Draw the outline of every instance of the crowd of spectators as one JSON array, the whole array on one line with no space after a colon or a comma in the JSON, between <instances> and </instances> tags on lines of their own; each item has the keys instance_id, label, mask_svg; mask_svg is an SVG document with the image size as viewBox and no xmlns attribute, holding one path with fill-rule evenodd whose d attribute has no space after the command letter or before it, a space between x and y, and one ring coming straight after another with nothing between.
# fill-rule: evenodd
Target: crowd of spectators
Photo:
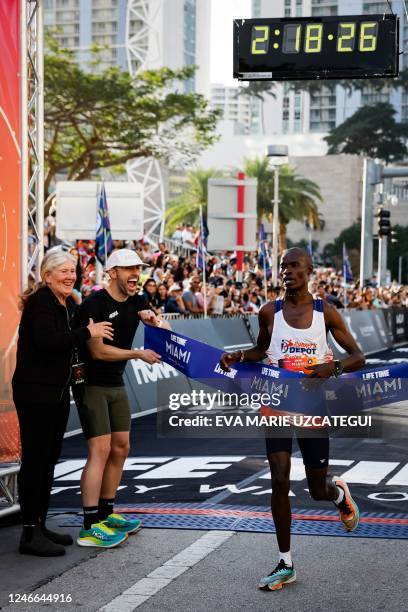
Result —
<instances>
[{"instance_id":1,"label":"crowd of spectators","mask_svg":"<svg viewBox=\"0 0 408 612\"><path fill-rule=\"evenodd\" d=\"M270 277L259 264L257 252L245 254L241 281L236 281L236 258L234 253L207 254L205 291L202 270L197 269L197 256L194 244L194 228L185 225L174 238L184 253L176 255L177 247L169 251L164 242L154 245L146 239L138 242L114 241L114 248L134 248L147 265L143 270L140 279L140 292L144 294L151 308L157 313L201 315L206 308L208 315L222 314L257 313L264 303L283 295L282 287L271 285ZM314 296L324 298L338 308L351 308L361 310L399 306L408 306L408 288L394 283L390 286L378 288L371 286L360 289L357 283L348 283L345 288L341 274L332 268L317 268L311 278L309 289ZM77 258L77 281L75 285L75 298L79 302L93 291L101 289L108 280L102 277L98 283L93 241L78 241L70 250Z\"/></svg>"}]
</instances>

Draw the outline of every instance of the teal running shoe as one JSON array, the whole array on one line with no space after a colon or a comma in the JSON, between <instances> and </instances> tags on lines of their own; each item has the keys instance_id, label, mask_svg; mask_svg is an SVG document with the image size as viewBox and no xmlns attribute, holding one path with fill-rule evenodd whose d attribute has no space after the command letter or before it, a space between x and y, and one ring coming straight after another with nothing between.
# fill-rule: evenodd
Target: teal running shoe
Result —
<instances>
[{"instance_id":1,"label":"teal running shoe","mask_svg":"<svg viewBox=\"0 0 408 612\"><path fill-rule=\"evenodd\" d=\"M282 588L284 584L287 584L296 581L296 573L293 566L291 567L286 565L282 559L276 567L269 575L262 578L259 584L259 588L263 590L277 590Z\"/></svg>"},{"instance_id":2,"label":"teal running shoe","mask_svg":"<svg viewBox=\"0 0 408 612\"><path fill-rule=\"evenodd\" d=\"M142 522L139 520L127 520L123 515L116 513L111 514L102 522L106 527L119 533L133 534L140 530Z\"/></svg>"},{"instance_id":3,"label":"teal running shoe","mask_svg":"<svg viewBox=\"0 0 408 612\"><path fill-rule=\"evenodd\" d=\"M101 522L92 525L89 530L81 529L76 543L80 546L107 548L111 548L118 545L127 539L127 533L119 533L106 527L106 525Z\"/></svg>"}]
</instances>

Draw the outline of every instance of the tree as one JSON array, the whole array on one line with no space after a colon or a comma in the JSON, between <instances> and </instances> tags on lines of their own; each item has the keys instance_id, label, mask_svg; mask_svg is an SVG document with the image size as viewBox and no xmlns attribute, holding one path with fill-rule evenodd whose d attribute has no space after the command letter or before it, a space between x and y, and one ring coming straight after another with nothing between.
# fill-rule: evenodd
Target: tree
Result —
<instances>
[{"instance_id":1,"label":"tree","mask_svg":"<svg viewBox=\"0 0 408 612\"><path fill-rule=\"evenodd\" d=\"M364 106L357 110L352 116L339 126L333 129L325 139L329 146L328 154L346 153L362 155L374 158L379 158L388 163L403 159L408 153L406 140L408 136L408 125L396 122L395 118L396 110L388 103L380 103L373 106Z\"/></svg>"},{"instance_id":2,"label":"tree","mask_svg":"<svg viewBox=\"0 0 408 612\"><path fill-rule=\"evenodd\" d=\"M45 153L46 167L45 190L47 197L58 174L70 180L81 180L88 179L103 168L121 171L129 159L152 156L163 159L174 165L191 163L202 150L216 140L216 126L220 111L211 111L205 97L192 93L180 93L177 88L194 73L195 67L186 67L176 71L166 68L142 72L134 82L129 74L117 68L111 68L100 72L85 70L76 63L73 52L59 48L55 40L51 38L47 41L49 51L45 59L45 108L46 140Z\"/></svg>"},{"instance_id":3,"label":"tree","mask_svg":"<svg viewBox=\"0 0 408 612\"><path fill-rule=\"evenodd\" d=\"M169 202L166 212L166 233L171 236L176 227L183 223L189 223L196 226L199 224L199 213L201 205L203 212L203 216L206 216L208 195L208 179L223 175L220 171L213 169L206 170L198 168L188 172L186 185L184 190L179 197L175 198Z\"/></svg>"},{"instance_id":4,"label":"tree","mask_svg":"<svg viewBox=\"0 0 408 612\"><path fill-rule=\"evenodd\" d=\"M282 165L279 170L279 198L280 250L285 250L286 244L287 226L291 220L297 220L302 222L305 220L316 229L320 229L322 220L319 212L317 202L323 201L318 185L312 181L296 174L294 169L287 165ZM257 211L259 224L263 216L272 220L274 185L274 173L267 158L260 157L245 160L244 171L248 177L258 178L257 206Z\"/></svg>"},{"instance_id":5,"label":"tree","mask_svg":"<svg viewBox=\"0 0 408 612\"><path fill-rule=\"evenodd\" d=\"M330 265L340 270L342 266L343 248L343 242L347 249L352 270L355 278L359 277L361 238L361 221L360 219L347 228L344 229L334 241L335 242L326 244L323 250L323 259L326 265Z\"/></svg>"}]
</instances>

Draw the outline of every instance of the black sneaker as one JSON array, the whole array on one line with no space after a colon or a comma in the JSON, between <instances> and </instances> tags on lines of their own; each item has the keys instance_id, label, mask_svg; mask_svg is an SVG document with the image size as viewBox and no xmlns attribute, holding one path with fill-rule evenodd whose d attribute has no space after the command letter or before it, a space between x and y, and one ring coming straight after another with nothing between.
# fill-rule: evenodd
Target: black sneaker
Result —
<instances>
[{"instance_id":1,"label":"black sneaker","mask_svg":"<svg viewBox=\"0 0 408 612\"><path fill-rule=\"evenodd\" d=\"M284 561L281 559L275 569L267 576L261 578L259 585L258 585L260 589L265 590L276 590L281 589L283 585L296 581L296 573L293 565L291 566L286 565Z\"/></svg>"},{"instance_id":2,"label":"black sneaker","mask_svg":"<svg viewBox=\"0 0 408 612\"><path fill-rule=\"evenodd\" d=\"M73 537L69 534L65 534L53 531L49 529L44 525L41 525L41 529L43 533L46 537L48 539L55 544L66 546L73 544Z\"/></svg>"},{"instance_id":3,"label":"black sneaker","mask_svg":"<svg viewBox=\"0 0 408 612\"><path fill-rule=\"evenodd\" d=\"M53 542L45 536L40 526L36 525L30 529L25 528L21 537L19 551L22 554L26 554L43 557L52 557L65 555L65 548L62 546Z\"/></svg>"}]
</instances>

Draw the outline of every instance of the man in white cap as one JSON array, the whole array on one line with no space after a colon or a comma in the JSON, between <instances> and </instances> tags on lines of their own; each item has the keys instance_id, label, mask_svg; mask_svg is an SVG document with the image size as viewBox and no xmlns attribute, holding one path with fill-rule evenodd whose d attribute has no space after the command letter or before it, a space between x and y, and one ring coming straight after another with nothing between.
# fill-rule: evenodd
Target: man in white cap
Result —
<instances>
[{"instance_id":1,"label":"man in white cap","mask_svg":"<svg viewBox=\"0 0 408 612\"><path fill-rule=\"evenodd\" d=\"M131 359L140 359L149 364L160 363L160 355L151 350L132 350L132 343L139 321L152 325L169 328L168 323L160 319L150 310L143 296L138 295L138 282L143 262L135 252L129 249L120 249L113 252L107 260L106 270L111 279L107 288L94 293L82 303L79 309L79 321L111 321L113 330L113 339L105 342L92 339L87 342L87 352L84 356L86 381L79 392L77 387L74 393L82 427L88 442L88 456L81 480L81 489L84 513L84 524L77 540L77 545L110 548L119 544L131 533L135 533L140 527L140 521L130 520L114 512L115 495L122 476L123 466L129 450L130 410L128 398L122 377L127 361Z\"/></svg>"}]
</instances>

